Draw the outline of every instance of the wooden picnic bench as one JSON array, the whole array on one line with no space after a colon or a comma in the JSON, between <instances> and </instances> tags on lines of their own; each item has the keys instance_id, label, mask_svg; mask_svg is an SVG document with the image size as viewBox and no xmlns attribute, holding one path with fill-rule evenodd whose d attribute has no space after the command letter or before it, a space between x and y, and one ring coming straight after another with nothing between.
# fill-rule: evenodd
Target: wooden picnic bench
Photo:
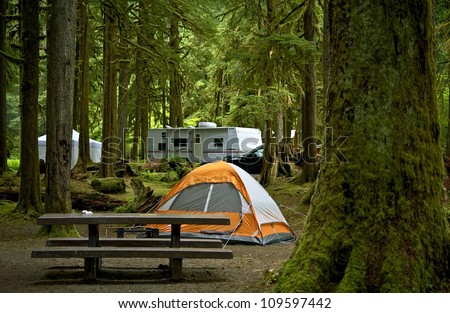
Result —
<instances>
[{"instance_id":1,"label":"wooden picnic bench","mask_svg":"<svg viewBox=\"0 0 450 313\"><path fill-rule=\"evenodd\" d=\"M171 238L99 238L99 246L103 247L108 246L131 247L170 247L171 243ZM222 248L222 241L218 239L192 239L182 238L180 241L180 247L201 248ZM50 247L61 246L88 246L88 238L49 238L45 244Z\"/></svg>"},{"instance_id":2,"label":"wooden picnic bench","mask_svg":"<svg viewBox=\"0 0 450 313\"><path fill-rule=\"evenodd\" d=\"M31 257L36 258L85 258L85 280L96 280L102 258L127 258L131 257L148 258L169 258L172 279L177 280L182 279L182 258L206 258L229 259L233 258L232 250L222 249L222 244L219 240L199 239L181 239L181 224L204 224L227 225L231 222L227 217L210 214L184 214L180 215L160 214L107 213L96 213L89 215L71 213L46 214L37 219L37 225L59 225L82 224L88 225L88 238L51 238L47 240L47 247L33 250ZM171 224L171 238L99 238L99 224Z\"/></svg>"}]
</instances>

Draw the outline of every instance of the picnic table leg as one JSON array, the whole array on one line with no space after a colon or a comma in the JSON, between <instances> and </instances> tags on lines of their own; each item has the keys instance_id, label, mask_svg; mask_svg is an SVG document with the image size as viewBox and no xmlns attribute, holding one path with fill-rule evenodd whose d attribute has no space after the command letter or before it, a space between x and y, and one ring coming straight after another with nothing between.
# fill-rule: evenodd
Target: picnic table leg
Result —
<instances>
[{"instance_id":1,"label":"picnic table leg","mask_svg":"<svg viewBox=\"0 0 450 313\"><path fill-rule=\"evenodd\" d=\"M96 280L97 276L97 274L101 265L101 258L85 258L85 279L88 280ZM97 224L89 224L88 227L88 246L91 247L98 247L99 245L99 225Z\"/></svg>"},{"instance_id":2,"label":"picnic table leg","mask_svg":"<svg viewBox=\"0 0 450 313\"><path fill-rule=\"evenodd\" d=\"M182 258L171 258L169 263L171 272L171 276L173 280L181 280L182 278ZM180 247L181 235L181 225L172 225L171 236L171 247L178 248Z\"/></svg>"}]
</instances>

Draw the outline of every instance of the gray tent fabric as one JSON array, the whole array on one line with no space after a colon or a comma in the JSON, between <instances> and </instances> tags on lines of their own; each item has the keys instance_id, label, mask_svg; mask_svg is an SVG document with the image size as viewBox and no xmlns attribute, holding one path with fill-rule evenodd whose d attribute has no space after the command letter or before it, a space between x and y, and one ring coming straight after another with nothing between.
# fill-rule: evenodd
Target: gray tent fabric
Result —
<instances>
[{"instance_id":1,"label":"gray tent fabric","mask_svg":"<svg viewBox=\"0 0 450 313\"><path fill-rule=\"evenodd\" d=\"M225 183L209 184L203 183L201 184L193 185L181 191L172 204L169 210L201 211L208 212L224 212L224 208L226 207L228 212L240 212L241 208L241 202L236 188L230 183Z\"/></svg>"}]
</instances>

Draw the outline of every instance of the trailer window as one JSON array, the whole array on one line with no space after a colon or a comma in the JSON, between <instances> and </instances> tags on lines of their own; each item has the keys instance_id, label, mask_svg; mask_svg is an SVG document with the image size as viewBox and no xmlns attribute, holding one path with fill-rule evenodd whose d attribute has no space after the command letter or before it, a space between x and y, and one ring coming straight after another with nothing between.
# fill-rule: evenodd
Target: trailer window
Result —
<instances>
[{"instance_id":1,"label":"trailer window","mask_svg":"<svg viewBox=\"0 0 450 313\"><path fill-rule=\"evenodd\" d=\"M187 138L175 138L174 141L174 146L177 147L187 147Z\"/></svg>"},{"instance_id":2,"label":"trailer window","mask_svg":"<svg viewBox=\"0 0 450 313\"><path fill-rule=\"evenodd\" d=\"M217 147L223 147L223 138L214 138L214 145Z\"/></svg>"},{"instance_id":3,"label":"trailer window","mask_svg":"<svg viewBox=\"0 0 450 313\"><path fill-rule=\"evenodd\" d=\"M158 143L158 150L161 151L165 151L166 149L166 143Z\"/></svg>"}]
</instances>

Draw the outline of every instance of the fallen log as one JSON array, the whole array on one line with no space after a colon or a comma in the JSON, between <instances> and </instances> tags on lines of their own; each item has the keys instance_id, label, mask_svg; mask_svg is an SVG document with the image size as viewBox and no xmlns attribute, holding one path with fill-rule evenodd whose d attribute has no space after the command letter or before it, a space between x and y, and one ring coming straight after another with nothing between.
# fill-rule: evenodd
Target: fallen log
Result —
<instances>
[{"instance_id":1,"label":"fallen log","mask_svg":"<svg viewBox=\"0 0 450 313\"><path fill-rule=\"evenodd\" d=\"M125 205L126 201L116 199L104 194L100 193L71 192L72 208L73 209L78 211L87 210L95 212L96 211L111 211L118 207Z\"/></svg>"},{"instance_id":2,"label":"fallen log","mask_svg":"<svg viewBox=\"0 0 450 313\"><path fill-rule=\"evenodd\" d=\"M94 211L109 211L113 210L118 207L125 205L126 201L115 199L107 195L95 192L91 193L81 192L73 192L72 190L71 195L72 209L79 211L85 210ZM15 189L4 188L0 188L0 200L8 200L13 202L17 202L19 197L19 191ZM45 195L46 194L42 193L42 201L45 202Z\"/></svg>"},{"instance_id":3,"label":"fallen log","mask_svg":"<svg viewBox=\"0 0 450 313\"><path fill-rule=\"evenodd\" d=\"M159 202L161 198L154 195L154 191L150 187L144 186L142 179L133 177L130 181L130 184L133 189L134 193L134 200L131 206L130 211L143 213L144 212L148 212Z\"/></svg>"}]
</instances>

